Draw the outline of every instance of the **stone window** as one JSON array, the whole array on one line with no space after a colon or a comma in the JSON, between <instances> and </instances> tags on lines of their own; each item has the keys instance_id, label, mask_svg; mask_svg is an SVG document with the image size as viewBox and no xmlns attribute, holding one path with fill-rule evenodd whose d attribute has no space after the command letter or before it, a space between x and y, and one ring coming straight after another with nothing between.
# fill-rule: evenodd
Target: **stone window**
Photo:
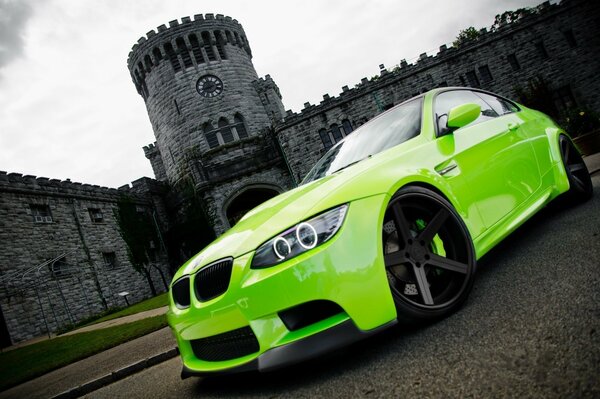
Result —
<instances>
[{"instance_id":1,"label":"stone window","mask_svg":"<svg viewBox=\"0 0 600 399\"><path fill-rule=\"evenodd\" d=\"M478 68L482 83L486 83L492 81L493 79L491 72L488 66L486 65L482 66L481 66Z\"/></svg>"},{"instance_id":2,"label":"stone window","mask_svg":"<svg viewBox=\"0 0 600 399\"><path fill-rule=\"evenodd\" d=\"M144 61L146 72L150 72L152 68L152 63L151 59L149 55L147 55L144 57Z\"/></svg>"},{"instance_id":3,"label":"stone window","mask_svg":"<svg viewBox=\"0 0 600 399\"><path fill-rule=\"evenodd\" d=\"M216 40L216 47L220 57L223 60L227 59L227 56L225 50L225 40L224 40L221 32L219 31L214 31L214 33Z\"/></svg>"},{"instance_id":4,"label":"stone window","mask_svg":"<svg viewBox=\"0 0 600 399\"><path fill-rule=\"evenodd\" d=\"M240 46L241 48L241 43L239 35L237 32L234 32L234 34L236 45Z\"/></svg>"},{"instance_id":5,"label":"stone window","mask_svg":"<svg viewBox=\"0 0 600 399\"><path fill-rule=\"evenodd\" d=\"M69 265L67 263L66 257L62 257L62 258L48 265L49 270L53 278L57 279L58 278L64 278L68 277L71 273L69 269Z\"/></svg>"},{"instance_id":6,"label":"stone window","mask_svg":"<svg viewBox=\"0 0 600 399\"><path fill-rule=\"evenodd\" d=\"M574 33L572 29L567 29L569 30L564 30L563 33L568 44L571 48L576 48L578 45L574 35Z\"/></svg>"},{"instance_id":7,"label":"stone window","mask_svg":"<svg viewBox=\"0 0 600 399\"><path fill-rule=\"evenodd\" d=\"M209 61L214 61L216 60L216 56L214 50L212 46L210 33L207 31L205 31L201 33L201 35L205 51Z\"/></svg>"},{"instance_id":8,"label":"stone window","mask_svg":"<svg viewBox=\"0 0 600 399\"><path fill-rule=\"evenodd\" d=\"M229 120L223 117L219 119L217 128L215 129L209 121L203 125L203 131L208 144L210 148L215 148L221 145L225 144L248 137L248 135L244 120L241 114L236 113L234 117L234 123L230 125Z\"/></svg>"},{"instance_id":9,"label":"stone window","mask_svg":"<svg viewBox=\"0 0 600 399\"><path fill-rule=\"evenodd\" d=\"M102 210L97 208L88 208L90 219L93 223L101 223L104 221L103 216Z\"/></svg>"},{"instance_id":10,"label":"stone window","mask_svg":"<svg viewBox=\"0 0 600 399\"><path fill-rule=\"evenodd\" d=\"M178 58L171 44L167 42L164 46L167 56L173 68L174 72L178 72L182 70L182 68Z\"/></svg>"},{"instance_id":11,"label":"stone window","mask_svg":"<svg viewBox=\"0 0 600 399\"><path fill-rule=\"evenodd\" d=\"M510 54L507 56L507 60L513 70L513 71L517 71L521 69L520 65L517 59L515 54L513 53L514 54Z\"/></svg>"},{"instance_id":12,"label":"stone window","mask_svg":"<svg viewBox=\"0 0 600 399\"><path fill-rule=\"evenodd\" d=\"M466 77L470 87L479 87L480 85L480 83L475 71L470 71L466 72Z\"/></svg>"},{"instance_id":13,"label":"stone window","mask_svg":"<svg viewBox=\"0 0 600 399\"><path fill-rule=\"evenodd\" d=\"M102 252L102 254L103 262L106 268L113 269L117 267L118 266L115 252Z\"/></svg>"},{"instance_id":14,"label":"stone window","mask_svg":"<svg viewBox=\"0 0 600 399\"><path fill-rule=\"evenodd\" d=\"M226 36L227 40L228 43L230 44L234 44L232 35L230 31L225 31Z\"/></svg>"},{"instance_id":15,"label":"stone window","mask_svg":"<svg viewBox=\"0 0 600 399\"><path fill-rule=\"evenodd\" d=\"M221 136L223 143L229 143L235 140L234 139L234 138L232 130L227 119L223 118L220 118L218 122L219 132Z\"/></svg>"},{"instance_id":16,"label":"stone window","mask_svg":"<svg viewBox=\"0 0 600 399\"><path fill-rule=\"evenodd\" d=\"M237 135L240 139L248 137L247 128L246 130L244 119L242 115L238 113L239 114L235 114L234 119L234 130L236 131Z\"/></svg>"},{"instance_id":17,"label":"stone window","mask_svg":"<svg viewBox=\"0 0 600 399\"><path fill-rule=\"evenodd\" d=\"M192 53L195 59L197 64L199 64L204 63L204 59L202 53L198 40L197 36L194 34L190 34L188 37L190 43L192 48Z\"/></svg>"},{"instance_id":18,"label":"stone window","mask_svg":"<svg viewBox=\"0 0 600 399\"><path fill-rule=\"evenodd\" d=\"M31 214L35 223L52 223L53 221L49 205L30 204Z\"/></svg>"},{"instance_id":19,"label":"stone window","mask_svg":"<svg viewBox=\"0 0 600 399\"><path fill-rule=\"evenodd\" d=\"M187 47L183 38L179 36L176 40L176 44L182 59L186 68L193 66L193 64L190 53Z\"/></svg>"},{"instance_id":20,"label":"stone window","mask_svg":"<svg viewBox=\"0 0 600 399\"><path fill-rule=\"evenodd\" d=\"M162 60L162 54L159 48L157 47L156 46L153 50L153 54L155 59L155 65L158 65L160 60Z\"/></svg>"},{"instance_id":21,"label":"stone window","mask_svg":"<svg viewBox=\"0 0 600 399\"><path fill-rule=\"evenodd\" d=\"M353 130L352 124L351 124L349 120L345 119L342 122L342 128L345 136L350 134ZM392 105L393 107L393 104Z\"/></svg>"},{"instance_id":22,"label":"stone window","mask_svg":"<svg viewBox=\"0 0 600 399\"><path fill-rule=\"evenodd\" d=\"M210 148L214 148L219 146L220 144L219 140L217 136L217 130L215 130L210 122L208 122L203 125L203 131L208 144Z\"/></svg>"},{"instance_id":23,"label":"stone window","mask_svg":"<svg viewBox=\"0 0 600 399\"><path fill-rule=\"evenodd\" d=\"M548 59L549 57L549 55L547 51L543 42L541 41L539 41L535 43L535 46L539 54L542 59Z\"/></svg>"},{"instance_id":24,"label":"stone window","mask_svg":"<svg viewBox=\"0 0 600 399\"><path fill-rule=\"evenodd\" d=\"M552 95L554 104L559 112L563 113L573 108L577 105L569 85L568 85L557 88Z\"/></svg>"},{"instance_id":25,"label":"stone window","mask_svg":"<svg viewBox=\"0 0 600 399\"><path fill-rule=\"evenodd\" d=\"M329 130L322 129L318 131L326 151L330 148L336 143L340 141L347 135L352 131L352 125L348 120L344 120L341 127L336 124L332 124Z\"/></svg>"}]
</instances>

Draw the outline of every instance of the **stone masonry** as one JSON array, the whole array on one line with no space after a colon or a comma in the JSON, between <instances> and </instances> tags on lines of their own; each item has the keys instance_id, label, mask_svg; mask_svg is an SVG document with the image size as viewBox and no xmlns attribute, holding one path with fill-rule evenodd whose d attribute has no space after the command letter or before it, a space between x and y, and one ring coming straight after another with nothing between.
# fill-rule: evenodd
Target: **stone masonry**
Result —
<instances>
[{"instance_id":1,"label":"stone masonry","mask_svg":"<svg viewBox=\"0 0 600 399\"><path fill-rule=\"evenodd\" d=\"M134 270L128 259L126 245L119 233L114 213L118 199L125 194L135 202L136 210L154 215L158 225L164 226L164 208L159 200L164 186L151 179L143 178L133 182L133 187L125 186L119 189L113 189L68 181L0 172L0 305L12 343L53 332L102 311L107 307L124 306L126 301L117 293L129 291L128 301L134 303L149 297L151 293L146 278ZM157 291L163 292L170 281L167 261L159 243L155 243L156 249L155 267L150 272ZM54 264L45 262L57 258Z\"/></svg>"}]
</instances>

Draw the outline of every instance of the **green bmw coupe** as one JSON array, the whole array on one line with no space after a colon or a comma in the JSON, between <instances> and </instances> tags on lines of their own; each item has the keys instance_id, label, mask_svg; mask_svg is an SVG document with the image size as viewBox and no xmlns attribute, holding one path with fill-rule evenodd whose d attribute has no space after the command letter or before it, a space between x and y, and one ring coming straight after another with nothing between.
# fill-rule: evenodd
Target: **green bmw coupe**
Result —
<instances>
[{"instance_id":1,"label":"green bmw coupe","mask_svg":"<svg viewBox=\"0 0 600 399\"><path fill-rule=\"evenodd\" d=\"M402 321L428 321L451 313L465 301L473 285L477 260L553 199L562 194L576 202L592 196L592 183L586 167L568 135L546 115L489 92L463 88L440 88L411 99L374 118L330 149L308 174L300 186L270 200L250 211L232 228L181 267L171 285L168 321L177 339L183 363L182 377L252 370L267 371L316 356L368 336Z\"/></svg>"}]
</instances>

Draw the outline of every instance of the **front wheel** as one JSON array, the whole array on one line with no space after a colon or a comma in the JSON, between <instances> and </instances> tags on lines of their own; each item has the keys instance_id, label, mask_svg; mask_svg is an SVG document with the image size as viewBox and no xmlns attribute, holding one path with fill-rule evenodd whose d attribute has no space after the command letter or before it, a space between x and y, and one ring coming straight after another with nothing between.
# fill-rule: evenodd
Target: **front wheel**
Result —
<instances>
[{"instance_id":1,"label":"front wheel","mask_svg":"<svg viewBox=\"0 0 600 399\"><path fill-rule=\"evenodd\" d=\"M425 321L443 317L460 307L467 298L473 284L476 262L473 245L468 231L460 216L446 199L431 190L419 187L407 187L400 190L392 199L387 208L382 231L386 272L399 319L410 321Z\"/></svg>"},{"instance_id":2,"label":"front wheel","mask_svg":"<svg viewBox=\"0 0 600 399\"><path fill-rule=\"evenodd\" d=\"M565 135L559 135L559 143L562 160L568 179L570 188L566 195L567 198L575 202L582 202L591 198L593 194L593 186L589 172L579 152L575 147L571 140Z\"/></svg>"}]
</instances>

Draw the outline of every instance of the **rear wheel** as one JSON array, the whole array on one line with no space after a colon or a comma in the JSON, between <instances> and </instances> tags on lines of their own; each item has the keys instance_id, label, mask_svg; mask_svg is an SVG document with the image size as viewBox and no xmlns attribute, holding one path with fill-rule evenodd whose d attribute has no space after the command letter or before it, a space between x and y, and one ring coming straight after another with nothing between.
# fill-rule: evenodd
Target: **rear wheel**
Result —
<instances>
[{"instance_id":1,"label":"rear wheel","mask_svg":"<svg viewBox=\"0 0 600 399\"><path fill-rule=\"evenodd\" d=\"M589 172L579 152L575 147L571 140L566 135L559 135L559 143L562 160L568 179L570 188L566 195L567 198L576 202L582 202L591 198L593 194L593 186Z\"/></svg>"},{"instance_id":2,"label":"rear wheel","mask_svg":"<svg viewBox=\"0 0 600 399\"><path fill-rule=\"evenodd\" d=\"M452 312L466 300L473 284L476 260L473 245L468 231L462 219L447 200L433 191L419 187L407 187L400 190L389 203L384 220L383 233L384 256L387 276L400 320L430 320L444 316Z\"/></svg>"}]
</instances>

